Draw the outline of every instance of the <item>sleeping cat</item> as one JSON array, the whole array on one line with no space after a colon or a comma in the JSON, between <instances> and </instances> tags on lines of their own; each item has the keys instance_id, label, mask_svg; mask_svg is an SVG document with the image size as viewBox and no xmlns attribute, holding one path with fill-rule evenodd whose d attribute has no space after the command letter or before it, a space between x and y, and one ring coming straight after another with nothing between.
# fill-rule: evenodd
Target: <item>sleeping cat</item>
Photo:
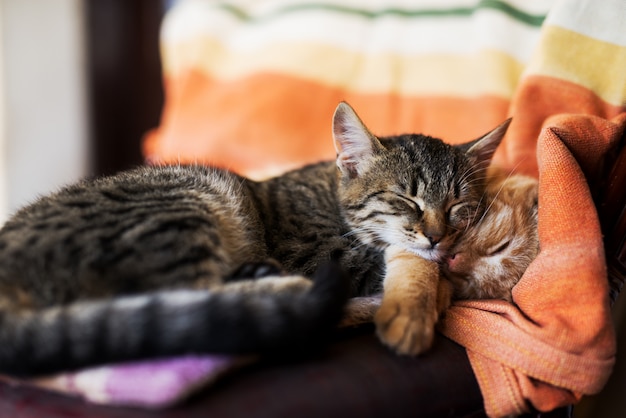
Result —
<instances>
[{"instance_id":1,"label":"sleeping cat","mask_svg":"<svg viewBox=\"0 0 626 418\"><path fill-rule=\"evenodd\" d=\"M196 352L259 353L304 346L318 341L338 322L347 296L366 295L384 290L384 299L377 320L380 339L400 353L417 354L430 346L436 317L434 297L439 273L436 261L448 252L459 233L482 214L483 174L508 125L508 121L478 140L454 147L427 136L415 135L375 138L348 104L340 103L333 117L333 135L338 154L336 161L317 163L259 183L222 170L196 166L145 167L98 179L85 180L40 199L16 213L0 231L0 372L18 374L46 373L105 362Z\"/></svg>"},{"instance_id":2,"label":"sleeping cat","mask_svg":"<svg viewBox=\"0 0 626 418\"><path fill-rule=\"evenodd\" d=\"M479 299L496 298L512 301L511 290L519 280L530 263L539 252L539 242L537 232L537 181L532 178L519 175L505 176L501 173L491 173L486 190L488 205L478 222L466 231L452 248L449 256L442 265L442 273L453 285L453 299Z\"/></svg>"},{"instance_id":3,"label":"sleeping cat","mask_svg":"<svg viewBox=\"0 0 626 418\"><path fill-rule=\"evenodd\" d=\"M448 254L440 260L441 276L437 292L437 309L440 314L444 312L453 300L476 299L501 299L512 301L511 290L520 279L528 266L539 252L539 244L537 232L538 198L537 180L526 176L518 175L509 176L492 168L488 176L484 199L487 203L487 207L477 222L473 222L461 235L450 249ZM381 304L380 296L354 298L348 301L340 326L348 327L372 322Z\"/></svg>"}]
</instances>

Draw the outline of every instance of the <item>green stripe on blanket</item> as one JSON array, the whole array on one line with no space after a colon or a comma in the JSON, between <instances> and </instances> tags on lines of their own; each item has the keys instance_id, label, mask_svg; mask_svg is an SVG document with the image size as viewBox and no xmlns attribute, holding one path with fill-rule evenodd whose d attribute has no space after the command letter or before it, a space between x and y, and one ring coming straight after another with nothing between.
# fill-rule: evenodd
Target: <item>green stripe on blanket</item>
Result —
<instances>
[{"instance_id":1,"label":"green stripe on blanket","mask_svg":"<svg viewBox=\"0 0 626 418\"><path fill-rule=\"evenodd\" d=\"M374 19L387 16L394 16L404 18L426 18L470 16L482 9L490 9L497 10L522 23L539 28L545 19L546 15L536 15L528 13L500 0L482 0L472 7L457 7L438 9L420 9L414 10L395 8L385 8L377 10L367 10L333 4L313 3L308 3L289 5L275 10L270 13L254 16L240 8L231 4L219 3L211 6L227 11L240 20L255 23L270 20L288 14L314 10L322 10L353 15L368 19Z\"/></svg>"}]
</instances>

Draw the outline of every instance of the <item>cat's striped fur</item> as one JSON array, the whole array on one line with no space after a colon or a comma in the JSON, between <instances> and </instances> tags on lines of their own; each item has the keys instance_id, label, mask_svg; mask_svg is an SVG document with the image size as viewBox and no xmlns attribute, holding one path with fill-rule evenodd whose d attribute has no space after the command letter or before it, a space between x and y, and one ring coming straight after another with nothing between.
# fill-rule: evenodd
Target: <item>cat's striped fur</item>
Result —
<instances>
[{"instance_id":1,"label":"cat's striped fur","mask_svg":"<svg viewBox=\"0 0 626 418\"><path fill-rule=\"evenodd\" d=\"M315 164L263 182L255 182L225 171L200 167L146 167L95 180L86 180L42 198L16 213L0 231L0 372L19 374L43 373L111 361L194 352L266 352L304 346L321 340L340 318L347 295L368 295L387 287L404 267L384 268L390 253L407 253L411 260L437 260L451 246L457 234L481 211L482 174L506 128L506 123L483 138L456 148L426 136L408 135L379 139L370 134L348 104L340 104L334 116L333 132L338 151L337 161ZM405 350L382 330L381 339L400 352L414 352L413 348ZM390 302L403 304L390 292ZM277 275L276 265L286 273Z\"/></svg>"}]
</instances>

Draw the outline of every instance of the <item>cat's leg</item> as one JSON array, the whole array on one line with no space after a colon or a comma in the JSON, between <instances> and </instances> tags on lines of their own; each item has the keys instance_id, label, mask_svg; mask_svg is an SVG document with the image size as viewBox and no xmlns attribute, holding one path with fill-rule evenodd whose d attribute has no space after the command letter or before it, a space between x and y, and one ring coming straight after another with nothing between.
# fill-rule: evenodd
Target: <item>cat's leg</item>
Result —
<instances>
[{"instance_id":1,"label":"cat's leg","mask_svg":"<svg viewBox=\"0 0 626 418\"><path fill-rule=\"evenodd\" d=\"M261 266L259 271L270 273L261 277L243 277L230 281L225 281L219 291L223 292L246 293L253 293L271 295L286 295L291 294L296 295L314 291L327 294L338 300L347 300L348 292L348 278L337 262L332 261L319 265L312 277L286 273L282 270L276 270L277 275L265 270L265 263L251 263L252 266ZM269 259L267 267L273 270L280 264Z\"/></svg>"},{"instance_id":2,"label":"cat's leg","mask_svg":"<svg viewBox=\"0 0 626 418\"><path fill-rule=\"evenodd\" d=\"M439 276L439 267L435 262L424 259L416 255L392 246L385 251L386 272L384 283L384 291L380 309L376 312L375 319L377 333L382 342L400 354L415 355L419 354L430 348L434 339L435 325L439 316L438 298Z\"/></svg>"},{"instance_id":3,"label":"cat's leg","mask_svg":"<svg viewBox=\"0 0 626 418\"><path fill-rule=\"evenodd\" d=\"M221 287L219 291L224 292L238 293L242 294L249 293L265 294L269 295L278 293L285 294L290 293L294 295L300 294L304 294L312 288L313 284L312 280L303 276L295 275L269 275L261 278L238 278L234 280L228 281Z\"/></svg>"},{"instance_id":4,"label":"cat's leg","mask_svg":"<svg viewBox=\"0 0 626 418\"><path fill-rule=\"evenodd\" d=\"M245 279L251 279L272 276L278 276L283 274L283 270L281 264L276 260L272 258L269 258L262 261L256 262L248 262L241 265L233 272L225 278L225 281L233 281Z\"/></svg>"},{"instance_id":5,"label":"cat's leg","mask_svg":"<svg viewBox=\"0 0 626 418\"><path fill-rule=\"evenodd\" d=\"M440 318L450 306L454 289L452 283L448 280L443 277L440 277L438 285L437 296L437 311Z\"/></svg>"},{"instance_id":6,"label":"cat's leg","mask_svg":"<svg viewBox=\"0 0 626 418\"><path fill-rule=\"evenodd\" d=\"M356 297L349 299L344 310L344 315L339 325L341 327L351 327L373 322L376 311L379 309L383 295L374 295L376 296Z\"/></svg>"}]
</instances>

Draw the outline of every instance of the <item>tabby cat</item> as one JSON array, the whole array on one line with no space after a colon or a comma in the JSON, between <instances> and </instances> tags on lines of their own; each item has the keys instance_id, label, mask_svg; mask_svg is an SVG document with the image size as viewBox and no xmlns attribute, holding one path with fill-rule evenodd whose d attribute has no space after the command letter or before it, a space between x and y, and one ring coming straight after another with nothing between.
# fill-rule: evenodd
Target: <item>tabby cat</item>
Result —
<instances>
[{"instance_id":1,"label":"tabby cat","mask_svg":"<svg viewBox=\"0 0 626 418\"><path fill-rule=\"evenodd\" d=\"M452 248L450 256L445 258L442 267L442 273L452 283L454 299L481 299L494 298L512 301L511 290L519 280L530 263L539 252L539 243L537 229L538 206L537 202L538 196L537 181L532 178L519 175L505 176L501 173L492 172L489 177L486 194L489 203L486 210L475 224L464 233Z\"/></svg>"},{"instance_id":2,"label":"tabby cat","mask_svg":"<svg viewBox=\"0 0 626 418\"><path fill-rule=\"evenodd\" d=\"M316 342L339 321L346 297L384 291L385 296L377 320L381 340L400 353L419 353L430 346L435 319L432 285L438 281L437 261L450 249L459 233L482 214L483 174L509 123L474 141L454 147L428 136L414 135L375 138L348 104L340 103L333 118L333 135L338 154L336 161L317 163L259 183L226 171L198 166L143 167L108 177L81 181L43 198L17 212L0 231L0 371L20 375L44 373L107 362L194 352L262 353Z\"/></svg>"}]
</instances>

